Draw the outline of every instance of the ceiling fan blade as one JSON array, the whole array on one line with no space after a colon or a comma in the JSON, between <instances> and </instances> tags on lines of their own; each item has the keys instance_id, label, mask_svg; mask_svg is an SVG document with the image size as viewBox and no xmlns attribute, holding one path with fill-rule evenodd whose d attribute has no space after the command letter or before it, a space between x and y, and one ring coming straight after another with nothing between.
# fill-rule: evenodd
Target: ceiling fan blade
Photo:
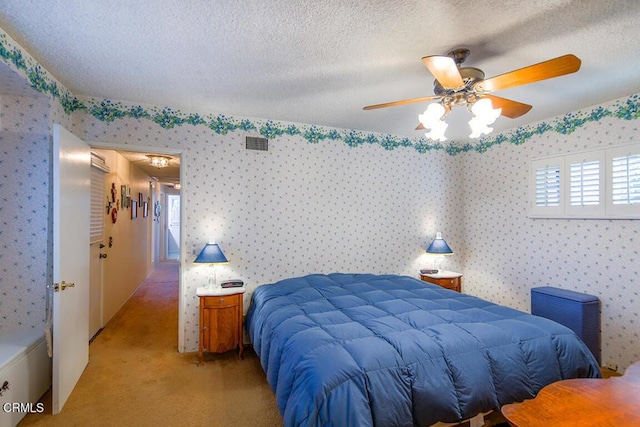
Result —
<instances>
[{"instance_id":1,"label":"ceiling fan blade","mask_svg":"<svg viewBox=\"0 0 640 427\"><path fill-rule=\"evenodd\" d=\"M453 58L446 56L427 56L422 58L423 63L440 84L446 89L455 89L464 86L464 82Z\"/></svg>"},{"instance_id":2,"label":"ceiling fan blade","mask_svg":"<svg viewBox=\"0 0 640 427\"><path fill-rule=\"evenodd\" d=\"M500 75L476 83L473 88L480 92L492 92L531 83L564 75L576 72L580 69L581 60L572 54L562 56Z\"/></svg>"},{"instance_id":3,"label":"ceiling fan blade","mask_svg":"<svg viewBox=\"0 0 640 427\"><path fill-rule=\"evenodd\" d=\"M440 96L436 95L431 96L402 100L398 101L390 102L379 104L371 105L363 107L363 110L370 110L375 109L395 106L408 104L413 103L424 102L440 98Z\"/></svg>"},{"instance_id":4,"label":"ceiling fan blade","mask_svg":"<svg viewBox=\"0 0 640 427\"><path fill-rule=\"evenodd\" d=\"M525 114L532 109L531 105L526 104L492 95L484 95L483 98L487 98L491 100L493 108L502 108L501 116L502 115L509 118L517 118Z\"/></svg>"}]
</instances>

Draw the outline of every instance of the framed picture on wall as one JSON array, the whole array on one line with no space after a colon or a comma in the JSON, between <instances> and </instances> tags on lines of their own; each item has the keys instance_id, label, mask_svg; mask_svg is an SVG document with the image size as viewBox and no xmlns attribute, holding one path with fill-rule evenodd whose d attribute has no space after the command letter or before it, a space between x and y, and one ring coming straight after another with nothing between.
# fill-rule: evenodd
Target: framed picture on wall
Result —
<instances>
[{"instance_id":1,"label":"framed picture on wall","mask_svg":"<svg viewBox=\"0 0 640 427\"><path fill-rule=\"evenodd\" d=\"M121 191L120 189L121 199L121 207L124 208L128 207L127 202L127 189L126 185L121 185Z\"/></svg>"},{"instance_id":2,"label":"framed picture on wall","mask_svg":"<svg viewBox=\"0 0 640 427\"><path fill-rule=\"evenodd\" d=\"M145 201L143 203L143 216L144 218L148 217L148 203L149 202Z\"/></svg>"},{"instance_id":3,"label":"framed picture on wall","mask_svg":"<svg viewBox=\"0 0 640 427\"><path fill-rule=\"evenodd\" d=\"M137 218L137 210L138 204L137 200L131 200L131 219L133 220Z\"/></svg>"},{"instance_id":4,"label":"framed picture on wall","mask_svg":"<svg viewBox=\"0 0 640 427\"><path fill-rule=\"evenodd\" d=\"M161 205L159 201L156 201L154 209L154 216L155 216L157 220L159 220L161 212Z\"/></svg>"}]
</instances>

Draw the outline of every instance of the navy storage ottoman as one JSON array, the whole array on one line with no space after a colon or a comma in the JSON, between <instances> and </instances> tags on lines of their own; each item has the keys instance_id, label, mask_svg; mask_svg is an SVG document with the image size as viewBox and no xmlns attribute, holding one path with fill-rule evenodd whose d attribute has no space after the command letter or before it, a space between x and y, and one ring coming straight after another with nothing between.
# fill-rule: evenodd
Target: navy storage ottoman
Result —
<instances>
[{"instance_id":1,"label":"navy storage ottoman","mask_svg":"<svg viewBox=\"0 0 640 427\"><path fill-rule=\"evenodd\" d=\"M547 318L563 325L575 332L589 348L599 364L601 363L600 344L600 303L598 297L569 290L551 287L538 287L531 289L531 314Z\"/></svg>"}]
</instances>

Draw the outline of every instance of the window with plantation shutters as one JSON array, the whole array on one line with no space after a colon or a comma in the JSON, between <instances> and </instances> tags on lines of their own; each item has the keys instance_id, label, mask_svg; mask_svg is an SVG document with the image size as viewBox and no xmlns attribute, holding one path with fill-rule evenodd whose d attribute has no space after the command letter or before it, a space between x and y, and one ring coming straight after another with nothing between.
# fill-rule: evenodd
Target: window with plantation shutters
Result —
<instances>
[{"instance_id":1,"label":"window with plantation shutters","mask_svg":"<svg viewBox=\"0 0 640 427\"><path fill-rule=\"evenodd\" d=\"M104 158L98 154L92 152L90 180L91 199L90 202L90 243L95 243L103 241L105 214L106 216L105 173L109 171Z\"/></svg>"},{"instance_id":2,"label":"window with plantation shutters","mask_svg":"<svg viewBox=\"0 0 640 427\"><path fill-rule=\"evenodd\" d=\"M535 160L531 164L531 190L529 216L533 218L591 218L614 219L633 219L640 218L640 144L594 150Z\"/></svg>"}]
</instances>

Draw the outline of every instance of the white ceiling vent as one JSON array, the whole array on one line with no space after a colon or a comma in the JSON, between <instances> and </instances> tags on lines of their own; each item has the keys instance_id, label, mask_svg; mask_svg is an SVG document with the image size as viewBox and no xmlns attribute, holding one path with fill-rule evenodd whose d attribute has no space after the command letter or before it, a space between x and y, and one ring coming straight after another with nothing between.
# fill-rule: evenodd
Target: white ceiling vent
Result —
<instances>
[{"instance_id":1,"label":"white ceiling vent","mask_svg":"<svg viewBox=\"0 0 640 427\"><path fill-rule=\"evenodd\" d=\"M246 149L251 150L268 151L268 139L260 137L254 137L246 136Z\"/></svg>"}]
</instances>

